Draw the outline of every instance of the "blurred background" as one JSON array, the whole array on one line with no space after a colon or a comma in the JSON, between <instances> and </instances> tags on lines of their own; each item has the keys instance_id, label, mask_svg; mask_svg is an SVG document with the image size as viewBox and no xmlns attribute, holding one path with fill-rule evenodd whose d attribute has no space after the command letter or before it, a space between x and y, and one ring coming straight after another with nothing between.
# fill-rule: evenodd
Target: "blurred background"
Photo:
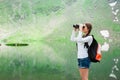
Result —
<instances>
[{"instance_id":1,"label":"blurred background","mask_svg":"<svg viewBox=\"0 0 120 80\"><path fill-rule=\"evenodd\" d=\"M76 44L70 41L70 38L73 27L72 28L73 24L89 22L92 23L93 27L92 33L95 37L102 47L102 59L100 63L92 63L91 65L89 79L92 80L106 80L120 80L120 41L119 43L120 35L120 0L0 0L0 80L80 80L77 63L77 53Z\"/></svg>"}]
</instances>

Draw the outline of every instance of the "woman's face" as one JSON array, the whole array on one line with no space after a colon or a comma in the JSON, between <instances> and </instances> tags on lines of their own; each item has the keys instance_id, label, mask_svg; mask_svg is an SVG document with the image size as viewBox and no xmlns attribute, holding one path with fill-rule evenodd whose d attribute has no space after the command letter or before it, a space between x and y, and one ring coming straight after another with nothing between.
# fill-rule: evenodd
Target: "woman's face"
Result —
<instances>
[{"instance_id":1,"label":"woman's face","mask_svg":"<svg viewBox=\"0 0 120 80\"><path fill-rule=\"evenodd\" d=\"M89 30L88 29L86 25L84 23L83 27L82 31L84 32L82 33L88 33Z\"/></svg>"}]
</instances>

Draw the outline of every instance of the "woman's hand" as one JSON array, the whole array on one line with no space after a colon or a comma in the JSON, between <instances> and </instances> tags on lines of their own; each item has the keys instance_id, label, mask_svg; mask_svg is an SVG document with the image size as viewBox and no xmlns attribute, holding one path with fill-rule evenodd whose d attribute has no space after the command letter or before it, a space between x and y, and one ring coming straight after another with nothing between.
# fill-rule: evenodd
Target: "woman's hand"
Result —
<instances>
[{"instance_id":1,"label":"woman's hand","mask_svg":"<svg viewBox=\"0 0 120 80\"><path fill-rule=\"evenodd\" d=\"M79 28L79 32L80 30L82 33L83 28L82 30L82 26L80 26Z\"/></svg>"},{"instance_id":2,"label":"woman's hand","mask_svg":"<svg viewBox=\"0 0 120 80\"><path fill-rule=\"evenodd\" d=\"M74 28L75 33L77 31L79 30L76 28Z\"/></svg>"},{"instance_id":3,"label":"woman's hand","mask_svg":"<svg viewBox=\"0 0 120 80\"><path fill-rule=\"evenodd\" d=\"M83 29L83 24L80 24L79 28L79 32L80 30L82 33Z\"/></svg>"}]
</instances>

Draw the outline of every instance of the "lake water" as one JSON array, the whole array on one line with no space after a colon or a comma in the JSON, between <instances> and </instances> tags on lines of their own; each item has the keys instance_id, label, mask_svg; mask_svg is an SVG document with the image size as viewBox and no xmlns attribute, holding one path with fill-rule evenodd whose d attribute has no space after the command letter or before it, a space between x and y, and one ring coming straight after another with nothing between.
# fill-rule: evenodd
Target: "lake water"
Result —
<instances>
[{"instance_id":1,"label":"lake water","mask_svg":"<svg viewBox=\"0 0 120 80\"><path fill-rule=\"evenodd\" d=\"M93 27L92 33L99 43L100 43L102 52L102 59L100 63L92 63L90 69L89 76L89 80L120 80L120 40L119 42L120 36L120 9L120 1L118 0L62 0L28 0L30 1L24 0L0 0L0 80L80 80L80 78L77 63L77 54L76 43L71 42L70 39L73 24L79 24L83 23L88 22L92 23Z\"/></svg>"}]
</instances>

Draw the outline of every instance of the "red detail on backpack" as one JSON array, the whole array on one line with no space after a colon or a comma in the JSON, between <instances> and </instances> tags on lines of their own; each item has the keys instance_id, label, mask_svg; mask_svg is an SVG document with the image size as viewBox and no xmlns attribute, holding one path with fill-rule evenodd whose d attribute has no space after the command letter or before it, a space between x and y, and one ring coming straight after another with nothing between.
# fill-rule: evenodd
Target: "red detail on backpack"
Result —
<instances>
[{"instance_id":1,"label":"red detail on backpack","mask_svg":"<svg viewBox=\"0 0 120 80\"><path fill-rule=\"evenodd\" d=\"M102 58L101 50L101 46L102 45L98 44L97 52L96 56L96 60L100 61Z\"/></svg>"}]
</instances>

